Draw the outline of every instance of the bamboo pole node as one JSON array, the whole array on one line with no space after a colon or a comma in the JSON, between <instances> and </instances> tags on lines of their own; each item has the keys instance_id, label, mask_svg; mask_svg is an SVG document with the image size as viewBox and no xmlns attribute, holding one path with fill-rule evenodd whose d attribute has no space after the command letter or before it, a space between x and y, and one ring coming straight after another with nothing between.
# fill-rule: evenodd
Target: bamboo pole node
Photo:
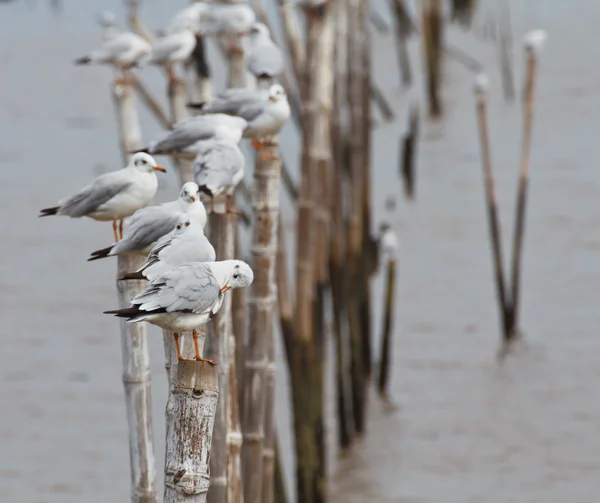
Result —
<instances>
[{"instance_id":1,"label":"bamboo pole node","mask_svg":"<svg viewBox=\"0 0 600 503\"><path fill-rule=\"evenodd\" d=\"M275 450L273 449L264 448L263 451L263 457L265 458L274 459L275 457Z\"/></svg>"},{"instance_id":2,"label":"bamboo pole node","mask_svg":"<svg viewBox=\"0 0 600 503\"><path fill-rule=\"evenodd\" d=\"M146 371L148 372L144 372L141 376L137 377L132 377L132 375L127 373L123 373L122 377L122 381L125 383L145 383L151 379L151 371Z\"/></svg>"},{"instance_id":3,"label":"bamboo pole node","mask_svg":"<svg viewBox=\"0 0 600 503\"><path fill-rule=\"evenodd\" d=\"M268 364L268 360L265 358L264 360L251 362L249 361L245 362L244 367L245 369L256 370L261 370L266 369Z\"/></svg>"},{"instance_id":4,"label":"bamboo pole node","mask_svg":"<svg viewBox=\"0 0 600 503\"><path fill-rule=\"evenodd\" d=\"M264 433L246 433L244 436L244 443L258 442L262 442L264 438Z\"/></svg>"},{"instance_id":5,"label":"bamboo pole node","mask_svg":"<svg viewBox=\"0 0 600 503\"><path fill-rule=\"evenodd\" d=\"M251 247L251 251L254 255L259 256L272 256L277 251L277 247L269 246L265 246L255 245Z\"/></svg>"},{"instance_id":6,"label":"bamboo pole node","mask_svg":"<svg viewBox=\"0 0 600 503\"><path fill-rule=\"evenodd\" d=\"M227 445L232 446L242 446L243 442L243 435L239 432L228 432L226 439Z\"/></svg>"}]
</instances>

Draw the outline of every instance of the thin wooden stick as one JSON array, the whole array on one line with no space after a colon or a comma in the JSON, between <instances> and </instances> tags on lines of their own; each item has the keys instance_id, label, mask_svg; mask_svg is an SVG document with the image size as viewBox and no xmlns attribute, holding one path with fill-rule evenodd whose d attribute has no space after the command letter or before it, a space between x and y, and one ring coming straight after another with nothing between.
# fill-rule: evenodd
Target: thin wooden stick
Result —
<instances>
[{"instance_id":1,"label":"thin wooden stick","mask_svg":"<svg viewBox=\"0 0 600 503\"><path fill-rule=\"evenodd\" d=\"M132 503L155 503L157 499L156 494L156 472L154 454L151 410L151 396L149 358L146 326L142 324L129 324L122 320L120 324L123 362L123 382L125 390L126 409L129 428L129 439L132 491ZM127 160L128 152L141 147L142 142L138 116L135 106L133 88L128 84L117 84L112 89L117 115L123 157ZM129 308L131 299L143 289L140 281L117 281L119 308ZM117 278L120 278L140 267L144 257L118 255Z\"/></svg>"},{"instance_id":2,"label":"thin wooden stick","mask_svg":"<svg viewBox=\"0 0 600 503\"><path fill-rule=\"evenodd\" d=\"M408 53L407 42L411 32L411 25L409 16L405 5L404 0L392 0L392 5L396 20L395 27L396 45L401 76L401 82L404 87L410 87L412 83L412 73L410 63L410 58Z\"/></svg>"},{"instance_id":3,"label":"thin wooden stick","mask_svg":"<svg viewBox=\"0 0 600 503\"><path fill-rule=\"evenodd\" d=\"M393 258L387 261L386 269L385 298L385 307L381 344L379 372L378 385L378 391L381 396L388 397L388 387L390 372L391 337L393 321L394 300L396 273L396 262Z\"/></svg>"},{"instance_id":4,"label":"thin wooden stick","mask_svg":"<svg viewBox=\"0 0 600 503\"><path fill-rule=\"evenodd\" d=\"M229 348L232 329L231 294L226 294L221 308L209 326L208 336L205 342L205 357L218 363L218 378L219 392L222 397L217 406L212 446L210 453L210 464L211 484L207 499L208 503L226 503L228 487L228 466L235 468L236 464L234 460L229 465L228 460L228 439L230 420L228 408L230 401L229 390L230 363ZM219 260L234 259L234 232L237 227L236 214L222 214L212 213L210 217L210 233L211 241L215 248L216 255ZM236 465L240 464L239 457ZM242 475L238 473L237 479Z\"/></svg>"},{"instance_id":5,"label":"thin wooden stick","mask_svg":"<svg viewBox=\"0 0 600 503\"><path fill-rule=\"evenodd\" d=\"M523 132L518 190L516 205L513 245L512 268L512 279L511 310L509 331L505 336L509 339L517 337L519 328L520 288L520 274L522 253L525 229L525 218L527 198L527 193L530 165L532 132L533 126L533 112L535 81L537 62L537 53L545 38L545 32L537 30L531 32L526 36L525 47L527 66L523 101Z\"/></svg>"},{"instance_id":6,"label":"thin wooden stick","mask_svg":"<svg viewBox=\"0 0 600 503\"><path fill-rule=\"evenodd\" d=\"M174 406L173 423L167 426L168 435L166 450L165 484L164 503L206 503L210 481L209 461L219 392L217 367L205 361L180 361L177 367L177 374L172 390Z\"/></svg>"},{"instance_id":7,"label":"thin wooden stick","mask_svg":"<svg viewBox=\"0 0 600 503\"><path fill-rule=\"evenodd\" d=\"M139 78L131 74L130 76L133 86L138 95L162 126L168 129L172 129L172 124L167 117L161 106L151 94Z\"/></svg>"},{"instance_id":8,"label":"thin wooden stick","mask_svg":"<svg viewBox=\"0 0 600 503\"><path fill-rule=\"evenodd\" d=\"M492 257L494 265L497 300L500 312L501 325L504 339L506 338L509 328L509 323L508 319L510 307L505 286L505 281L500 228L496 201L495 188L490 150L487 121L487 106L486 99L487 79L483 74L476 78L475 89L475 96L482 161L482 166L484 175L486 204L491 244Z\"/></svg>"},{"instance_id":9,"label":"thin wooden stick","mask_svg":"<svg viewBox=\"0 0 600 503\"><path fill-rule=\"evenodd\" d=\"M426 62L427 74L427 91L429 110L430 117L436 118L442 116L441 87L441 81L443 42L443 17L441 0L423 0L421 3L422 21L422 40Z\"/></svg>"},{"instance_id":10,"label":"thin wooden stick","mask_svg":"<svg viewBox=\"0 0 600 503\"><path fill-rule=\"evenodd\" d=\"M414 103L410 109L408 129L407 133L401 138L401 146L402 150L400 158L401 162L400 169L402 178L404 182L404 192L407 199L411 200L414 198L416 177L416 149L419 127L419 117L418 104Z\"/></svg>"}]
</instances>

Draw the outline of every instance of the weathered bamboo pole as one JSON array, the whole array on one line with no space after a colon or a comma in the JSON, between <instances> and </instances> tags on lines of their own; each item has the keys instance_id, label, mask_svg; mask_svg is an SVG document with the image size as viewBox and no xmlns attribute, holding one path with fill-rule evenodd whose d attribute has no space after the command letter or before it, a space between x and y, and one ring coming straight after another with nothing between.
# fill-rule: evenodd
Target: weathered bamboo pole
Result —
<instances>
[{"instance_id":1,"label":"weathered bamboo pole","mask_svg":"<svg viewBox=\"0 0 600 503\"><path fill-rule=\"evenodd\" d=\"M279 446L277 443L275 451L275 479L274 483L275 489L274 499L275 503L289 503L289 498L284 479L284 469L281 460Z\"/></svg>"},{"instance_id":2,"label":"weathered bamboo pole","mask_svg":"<svg viewBox=\"0 0 600 503\"><path fill-rule=\"evenodd\" d=\"M456 21L460 24L465 28L469 28L471 25L475 10L476 10L477 2L476 0L452 0L451 5L451 19Z\"/></svg>"},{"instance_id":3,"label":"weathered bamboo pole","mask_svg":"<svg viewBox=\"0 0 600 503\"><path fill-rule=\"evenodd\" d=\"M404 182L404 192L407 199L412 200L415 194L416 172L416 150L419 127L419 115L418 104L414 103L410 109L408 125L408 130L401 139L401 157L400 170L401 176Z\"/></svg>"},{"instance_id":4,"label":"weathered bamboo pole","mask_svg":"<svg viewBox=\"0 0 600 503\"><path fill-rule=\"evenodd\" d=\"M279 0L281 20L286 38L288 48L291 58L292 66L298 87L302 97L304 92L304 72L306 61L306 50L304 44L297 17L293 5L285 0Z\"/></svg>"},{"instance_id":5,"label":"weathered bamboo pole","mask_svg":"<svg viewBox=\"0 0 600 503\"><path fill-rule=\"evenodd\" d=\"M388 386L390 370L391 337L393 321L394 298L396 274L396 262L394 258L389 258L386 265L385 302L385 306L381 344L378 384L378 391L381 396L388 397Z\"/></svg>"},{"instance_id":6,"label":"weathered bamboo pole","mask_svg":"<svg viewBox=\"0 0 600 503\"><path fill-rule=\"evenodd\" d=\"M210 480L209 462L214 424L219 394L218 385L218 371L216 366L204 361L180 361L177 366L177 376L172 386L173 404L173 412L172 423L166 427L168 432L166 451L165 484L164 503L206 503Z\"/></svg>"},{"instance_id":7,"label":"weathered bamboo pole","mask_svg":"<svg viewBox=\"0 0 600 503\"><path fill-rule=\"evenodd\" d=\"M495 188L491 158L487 121L487 105L486 101L487 79L484 75L479 75L475 83L475 93L477 116L485 186L485 192L492 256L494 266L497 300L500 312L501 327L504 339L506 339L510 324L509 320L510 302L506 292L500 228L496 201Z\"/></svg>"},{"instance_id":8,"label":"weathered bamboo pole","mask_svg":"<svg viewBox=\"0 0 600 503\"><path fill-rule=\"evenodd\" d=\"M348 4L348 57L349 81L348 99L350 110L351 145L350 158L350 185L347 257L347 272L348 284L354 287L345 291L348 310L348 319L350 334L350 359L353 420L355 431L360 434L365 431L365 407L367 378L364 366L365 359L362 350L361 316L360 312L361 302L359 289L363 287L361 279L361 254L363 242L363 215L362 211L363 171L366 162L364 141L365 141L362 99L362 87L364 83L361 69L362 59L352 55L361 54L364 41L361 19L361 4L363 0L356 0Z\"/></svg>"},{"instance_id":9,"label":"weathered bamboo pole","mask_svg":"<svg viewBox=\"0 0 600 503\"><path fill-rule=\"evenodd\" d=\"M533 124L533 111L535 82L538 52L545 40L545 32L538 29L527 34L525 41L526 67L526 76L523 100L523 131L519 177L514 229L512 264L511 305L508 331L505 335L507 342L519 336L520 279L521 262L525 229L525 218L527 199L527 194L530 166L531 148Z\"/></svg>"},{"instance_id":10,"label":"weathered bamboo pole","mask_svg":"<svg viewBox=\"0 0 600 503\"><path fill-rule=\"evenodd\" d=\"M227 423L227 503L243 503L242 455L242 447L243 437L241 431L239 398L238 387L238 367L235 360L236 349L237 343L236 339L237 335L232 331L230 331L229 338L229 360L228 364L229 372L228 412Z\"/></svg>"},{"instance_id":11,"label":"weathered bamboo pole","mask_svg":"<svg viewBox=\"0 0 600 503\"><path fill-rule=\"evenodd\" d=\"M441 0L423 0L421 3L421 22L422 42L426 66L426 70L427 93L430 116L436 118L442 115L441 87L442 67L443 41L443 13Z\"/></svg>"},{"instance_id":12,"label":"weathered bamboo pole","mask_svg":"<svg viewBox=\"0 0 600 503\"><path fill-rule=\"evenodd\" d=\"M244 380L244 405L242 413L243 449L244 499L246 503L261 503L263 476L263 453L266 389L266 370L268 363L268 348L273 335L274 304L276 296L275 273L277 246L279 203L279 190L281 166L278 153L279 149L278 137L273 137L265 145L258 156L254 174L254 193L253 197L254 227L252 233L252 251L255 276L249 298L249 315L250 325L247 345L245 351L246 360Z\"/></svg>"},{"instance_id":13,"label":"weathered bamboo pole","mask_svg":"<svg viewBox=\"0 0 600 503\"><path fill-rule=\"evenodd\" d=\"M120 322L123 366L123 380L125 391L126 409L129 428L129 440L132 490L131 501L135 503L156 503L156 472L154 454L151 409L151 398L149 358L146 326L142 324L128 324L123 320ZM128 84L115 84L112 90L116 110L123 157L127 160L128 152L142 147L141 131L135 105L133 88ZM140 281L117 281L119 308L128 308L131 299L142 289ZM121 255L118 257L117 278L120 278L140 267L144 257Z\"/></svg>"},{"instance_id":14,"label":"weathered bamboo pole","mask_svg":"<svg viewBox=\"0 0 600 503\"><path fill-rule=\"evenodd\" d=\"M412 30L412 24L409 17L404 0L392 0L392 5L396 20L396 29L395 33L396 39L396 46L398 57L402 85L405 87L410 87L412 83L412 74L410 62L410 58L408 53L407 42Z\"/></svg>"},{"instance_id":15,"label":"weathered bamboo pole","mask_svg":"<svg viewBox=\"0 0 600 503\"><path fill-rule=\"evenodd\" d=\"M226 503L228 487L228 444L229 422L230 384L229 380L230 370L229 366L230 360L229 351L230 339L232 335L231 294L226 294L221 308L210 324L204 348L205 357L218 363L218 385L221 398L218 402L213 433L213 439L210 454L210 464L211 484L207 499L208 503ZM236 214L222 214L212 213L210 217L210 229L211 241L215 249L216 255L219 260L234 259L234 239L237 226ZM233 390L236 397L238 390ZM232 459L234 469L236 464Z\"/></svg>"}]
</instances>

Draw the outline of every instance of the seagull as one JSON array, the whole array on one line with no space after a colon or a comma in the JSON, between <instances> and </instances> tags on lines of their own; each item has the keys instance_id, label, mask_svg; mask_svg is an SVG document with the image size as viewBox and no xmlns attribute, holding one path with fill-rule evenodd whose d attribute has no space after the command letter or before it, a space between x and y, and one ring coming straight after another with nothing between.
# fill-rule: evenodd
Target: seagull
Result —
<instances>
[{"instance_id":1,"label":"seagull","mask_svg":"<svg viewBox=\"0 0 600 503\"><path fill-rule=\"evenodd\" d=\"M145 153L137 153L130 158L127 166L123 169L107 173L97 178L90 184L86 186L74 196L60 200L57 206L42 209L39 216L64 215L74 218L86 216L99 221L113 221L113 229L115 241L120 240L117 231L117 220L121 220L119 228L121 237L123 237L123 219L131 215L136 211L146 206L156 194L158 183L155 171L167 171L157 164L153 157Z\"/></svg>"},{"instance_id":2,"label":"seagull","mask_svg":"<svg viewBox=\"0 0 600 503\"><path fill-rule=\"evenodd\" d=\"M270 32L267 26L262 23L254 23L250 31L250 49L247 58L247 68L260 80L270 80L282 73L284 69L284 57L279 47L272 41Z\"/></svg>"},{"instance_id":3,"label":"seagull","mask_svg":"<svg viewBox=\"0 0 600 503\"><path fill-rule=\"evenodd\" d=\"M397 253L399 243L396 235L388 222L380 223L378 244L381 255L381 261L386 260L394 260Z\"/></svg>"},{"instance_id":4,"label":"seagull","mask_svg":"<svg viewBox=\"0 0 600 503\"><path fill-rule=\"evenodd\" d=\"M202 111L207 114L222 113L243 117L248 123L248 127L244 130L243 137L253 139L252 144L257 151L269 143L258 139L277 134L289 118L291 113L285 90L280 84L273 84L265 94L264 89L253 94L235 93L239 96L217 100L213 103L202 106ZM198 108L193 103L189 107Z\"/></svg>"},{"instance_id":5,"label":"seagull","mask_svg":"<svg viewBox=\"0 0 600 503\"><path fill-rule=\"evenodd\" d=\"M199 350L197 329L207 323L219 310L223 302L225 292L231 289L248 287L253 281L254 277L253 271L247 263L239 260L227 260L211 262L194 262L183 264L158 275L151 280L144 291L134 297L129 308L108 311L104 313L127 319L130 324L145 321L173 332L179 361L183 361L179 344L179 332L193 331L196 360L209 362L214 365L216 363L202 358Z\"/></svg>"},{"instance_id":6,"label":"seagull","mask_svg":"<svg viewBox=\"0 0 600 503\"><path fill-rule=\"evenodd\" d=\"M214 198L225 192L226 196L226 213L238 213L231 210L231 197L236 187L244 177L245 158L238 144L230 140L207 141L199 142L197 154L192 167L194 179L198 185L200 190L211 198L211 212L214 212Z\"/></svg>"},{"instance_id":7,"label":"seagull","mask_svg":"<svg viewBox=\"0 0 600 503\"><path fill-rule=\"evenodd\" d=\"M210 9L202 16L200 24L202 33L213 36L224 35L230 38L229 48L232 53L243 53L243 49L237 44L237 37L246 36L249 32L251 27L256 20L256 16L253 10L249 5L239 2L229 4L219 3L209 4Z\"/></svg>"},{"instance_id":8,"label":"seagull","mask_svg":"<svg viewBox=\"0 0 600 503\"><path fill-rule=\"evenodd\" d=\"M240 117L234 117L224 114L214 114L205 116L201 115L184 119L175 124L173 130L169 132L159 141L154 143L143 151L156 155L188 150L196 151L196 143L203 140L216 139L228 139L236 143L239 142L242 137L243 132L248 125L246 120Z\"/></svg>"},{"instance_id":9,"label":"seagull","mask_svg":"<svg viewBox=\"0 0 600 503\"><path fill-rule=\"evenodd\" d=\"M184 214L175 229L171 232L160 238L150 252L145 262L136 272L125 275L121 279L127 280L132 279L146 279L151 280L158 275L185 263L194 262L214 262L216 258L215 249L205 235L202 225Z\"/></svg>"},{"instance_id":10,"label":"seagull","mask_svg":"<svg viewBox=\"0 0 600 503\"><path fill-rule=\"evenodd\" d=\"M158 39L153 47L149 63L156 66L164 66L167 70L170 83L176 80L173 68L175 64L185 62L193 52L196 45L196 35L195 37L196 25L192 21L188 20L174 31Z\"/></svg>"},{"instance_id":11,"label":"seagull","mask_svg":"<svg viewBox=\"0 0 600 503\"><path fill-rule=\"evenodd\" d=\"M207 223L207 213L199 197L199 186L193 182L188 182L183 185L177 200L150 207L143 208L135 212L127 222L125 235L117 242L108 247L92 252L88 262L125 253L146 254L149 247L153 246L158 240L172 231L183 217L194 220L202 229Z\"/></svg>"},{"instance_id":12,"label":"seagull","mask_svg":"<svg viewBox=\"0 0 600 503\"><path fill-rule=\"evenodd\" d=\"M166 34L175 33L188 26L198 25L203 19L206 19L210 6L202 1L198 1L176 12L169 22L165 31Z\"/></svg>"},{"instance_id":13,"label":"seagull","mask_svg":"<svg viewBox=\"0 0 600 503\"><path fill-rule=\"evenodd\" d=\"M141 66L148 58L152 50L151 46L147 41L135 34L130 32L109 32L105 31L103 42L99 48L75 60L75 65L100 64L110 65L116 68L121 75L116 82L126 82L126 71L135 66Z\"/></svg>"}]
</instances>

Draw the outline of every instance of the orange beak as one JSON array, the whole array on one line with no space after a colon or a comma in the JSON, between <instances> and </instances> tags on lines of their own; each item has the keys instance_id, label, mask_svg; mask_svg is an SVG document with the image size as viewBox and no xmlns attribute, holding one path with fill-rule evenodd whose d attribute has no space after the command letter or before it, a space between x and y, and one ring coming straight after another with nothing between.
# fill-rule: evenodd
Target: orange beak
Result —
<instances>
[{"instance_id":1,"label":"orange beak","mask_svg":"<svg viewBox=\"0 0 600 503\"><path fill-rule=\"evenodd\" d=\"M273 102L275 102L276 101L276 97L272 96L268 96L270 97L268 99Z\"/></svg>"},{"instance_id":2,"label":"orange beak","mask_svg":"<svg viewBox=\"0 0 600 503\"><path fill-rule=\"evenodd\" d=\"M166 173L166 171L163 167L159 166L155 166L153 169L156 171L160 171L161 172Z\"/></svg>"},{"instance_id":3,"label":"orange beak","mask_svg":"<svg viewBox=\"0 0 600 503\"><path fill-rule=\"evenodd\" d=\"M230 289L230 287L226 285L224 286L220 289L220 293L224 293Z\"/></svg>"},{"instance_id":4,"label":"orange beak","mask_svg":"<svg viewBox=\"0 0 600 503\"><path fill-rule=\"evenodd\" d=\"M192 201L195 201L196 200L194 195L191 195L189 196Z\"/></svg>"}]
</instances>

